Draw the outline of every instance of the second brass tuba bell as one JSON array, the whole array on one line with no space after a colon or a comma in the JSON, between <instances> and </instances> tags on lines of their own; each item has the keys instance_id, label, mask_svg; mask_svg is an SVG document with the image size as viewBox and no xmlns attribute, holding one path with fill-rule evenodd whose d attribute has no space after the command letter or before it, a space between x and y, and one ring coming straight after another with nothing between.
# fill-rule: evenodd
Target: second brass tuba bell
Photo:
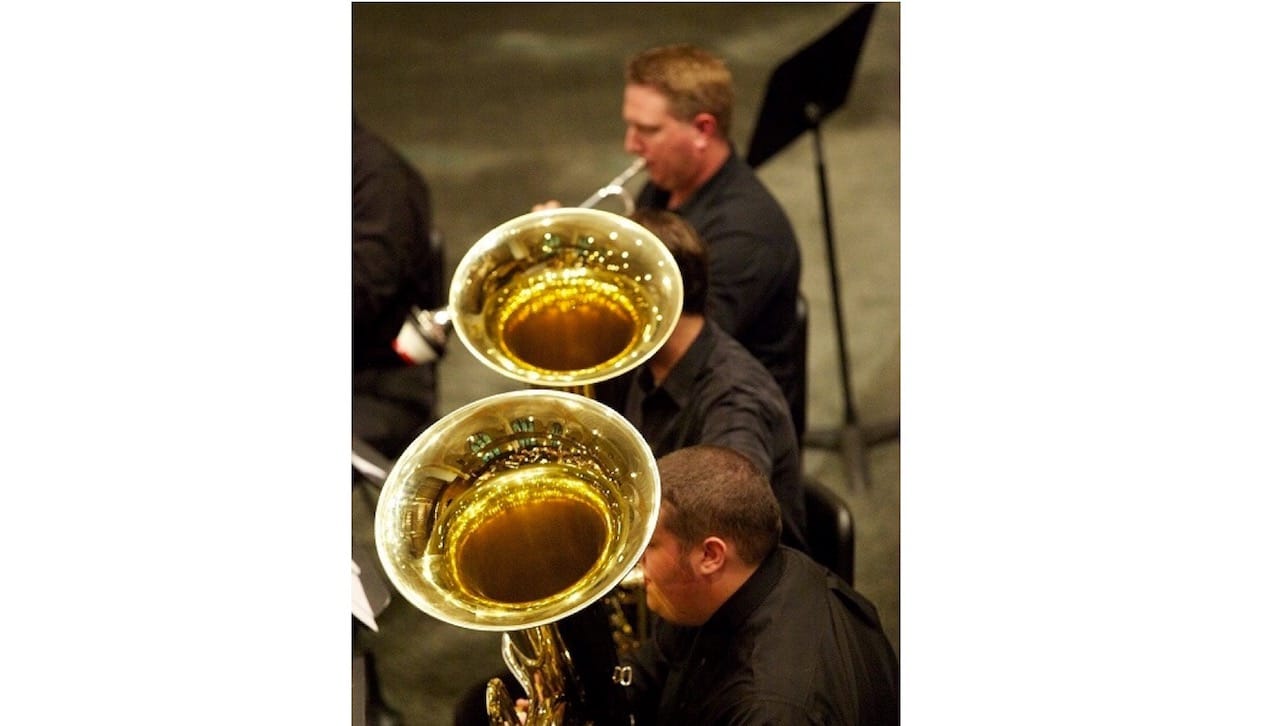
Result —
<instances>
[{"instance_id":1,"label":"second brass tuba bell","mask_svg":"<svg viewBox=\"0 0 1274 726\"><path fill-rule=\"evenodd\" d=\"M627 421L603 404L564 391L525 390L493 395L470 404L442 418L411 444L392 468L382 490L375 518L375 539L381 561L397 590L420 609L448 623L479 630L523 629L552 622L583 608L613 588L640 558L656 523L659 500L658 477L654 458L641 436Z\"/></svg>"}]
</instances>

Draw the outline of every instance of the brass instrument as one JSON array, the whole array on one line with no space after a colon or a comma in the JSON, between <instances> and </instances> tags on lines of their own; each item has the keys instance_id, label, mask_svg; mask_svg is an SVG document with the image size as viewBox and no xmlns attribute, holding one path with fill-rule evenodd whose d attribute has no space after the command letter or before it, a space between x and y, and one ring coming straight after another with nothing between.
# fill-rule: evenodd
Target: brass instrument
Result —
<instances>
[{"instance_id":1,"label":"brass instrument","mask_svg":"<svg viewBox=\"0 0 1274 726\"><path fill-rule=\"evenodd\" d=\"M524 390L490 396L468 405L439 420L411 444L389 472L375 514L375 539L379 556L391 583L417 608L445 622L472 629L506 631L505 651L519 650L524 657L508 662L531 696L533 723L563 723L572 694L570 663L554 629L543 627L586 607L613 589L639 560L656 524L660 490L654 456L638 432L621 416L601 403L564 391ZM506 692L501 708L513 708ZM522 677L544 663L547 669Z\"/></svg>"},{"instance_id":2,"label":"brass instrument","mask_svg":"<svg viewBox=\"0 0 1274 726\"><path fill-rule=\"evenodd\" d=\"M578 206L585 208L592 208L604 199L614 196L620 197L624 204L624 215L631 215L635 208L635 202L631 195L627 192L623 185L645 167L645 159L637 158L631 165Z\"/></svg>"},{"instance_id":3,"label":"brass instrument","mask_svg":"<svg viewBox=\"0 0 1274 726\"><path fill-rule=\"evenodd\" d=\"M622 216L595 209L559 208L536 211L513 219L491 230L474 244L459 263L450 290L451 323L464 345L484 364L503 375L534 386L580 387L607 380L639 366L666 341L680 315L682 300L681 276L675 260L661 241L646 228Z\"/></svg>"},{"instance_id":4,"label":"brass instrument","mask_svg":"<svg viewBox=\"0 0 1274 726\"><path fill-rule=\"evenodd\" d=\"M452 326L451 312L447 309L435 310L425 310L413 305L393 344L394 348L406 361L417 364L435 361L443 354ZM646 166L644 159L637 158L630 166L580 204L578 208L591 209L606 198L621 197L625 215L631 215L635 207L635 200L623 186Z\"/></svg>"},{"instance_id":5,"label":"brass instrument","mask_svg":"<svg viewBox=\"0 0 1274 726\"><path fill-rule=\"evenodd\" d=\"M588 397L592 385L640 366L667 340L680 314L683 296L679 268L665 245L647 229L624 217L596 209L558 208L528 213L498 226L476 242L460 262L452 280L448 310L452 326L467 349L492 370L529 385L569 390L528 390L485 398L444 417L410 444L388 475L376 512L375 538L381 559L393 585L418 608L446 622L473 629L503 631L503 659L531 697L527 724L571 724L571 706L581 693L572 660L554 623L604 597L633 571L654 529L660 493L653 455L641 435L618 413ZM511 699L499 678L488 683L487 704L492 724L518 724Z\"/></svg>"}]
</instances>

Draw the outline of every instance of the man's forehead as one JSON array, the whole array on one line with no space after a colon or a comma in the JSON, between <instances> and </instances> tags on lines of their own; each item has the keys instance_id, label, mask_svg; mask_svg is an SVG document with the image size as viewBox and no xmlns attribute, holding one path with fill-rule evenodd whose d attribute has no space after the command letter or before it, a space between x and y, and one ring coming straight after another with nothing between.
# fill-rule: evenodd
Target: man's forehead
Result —
<instances>
[{"instance_id":1,"label":"man's forehead","mask_svg":"<svg viewBox=\"0 0 1274 726\"><path fill-rule=\"evenodd\" d=\"M668 110L668 99L653 88L649 86L631 84L625 87L624 96L624 107L625 113L631 112L652 117L661 117L666 115Z\"/></svg>"},{"instance_id":2,"label":"man's forehead","mask_svg":"<svg viewBox=\"0 0 1274 726\"><path fill-rule=\"evenodd\" d=\"M665 519L668 515L668 506L661 503L658 516L655 527L652 533L652 538L657 537L662 539L672 536L665 523Z\"/></svg>"}]
</instances>

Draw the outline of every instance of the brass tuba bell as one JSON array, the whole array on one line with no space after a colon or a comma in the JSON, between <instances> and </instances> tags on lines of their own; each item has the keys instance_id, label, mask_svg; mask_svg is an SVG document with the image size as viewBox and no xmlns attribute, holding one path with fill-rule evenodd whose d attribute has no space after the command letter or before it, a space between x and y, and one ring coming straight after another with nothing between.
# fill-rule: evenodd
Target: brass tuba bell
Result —
<instances>
[{"instance_id":1,"label":"brass tuba bell","mask_svg":"<svg viewBox=\"0 0 1274 726\"><path fill-rule=\"evenodd\" d=\"M450 320L463 344L485 365L503 375L534 386L581 387L607 380L639 366L667 340L680 314L683 294L680 271L668 248L649 230L625 217L593 208L557 208L526 214L505 222L479 239L462 258L453 277L449 295Z\"/></svg>"},{"instance_id":2,"label":"brass tuba bell","mask_svg":"<svg viewBox=\"0 0 1274 726\"><path fill-rule=\"evenodd\" d=\"M527 390L493 395L467 405L437 421L408 447L389 472L375 512L375 539L380 559L396 589L421 610L445 622L472 629L506 631L548 624L579 610L611 590L640 558L658 517L659 489L654 457L639 433L619 414L592 399L561 391Z\"/></svg>"}]
</instances>

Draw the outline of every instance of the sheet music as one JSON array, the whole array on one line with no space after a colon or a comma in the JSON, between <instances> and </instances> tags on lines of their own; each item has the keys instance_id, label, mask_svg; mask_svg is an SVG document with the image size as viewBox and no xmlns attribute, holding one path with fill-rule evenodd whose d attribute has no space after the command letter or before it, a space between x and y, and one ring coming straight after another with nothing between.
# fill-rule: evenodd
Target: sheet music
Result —
<instances>
[{"instance_id":1,"label":"sheet music","mask_svg":"<svg viewBox=\"0 0 1274 726\"><path fill-rule=\"evenodd\" d=\"M355 617L374 631L379 632L374 617L374 610L369 601L360 577L361 571L356 562L351 561L352 571L352 612Z\"/></svg>"}]
</instances>

